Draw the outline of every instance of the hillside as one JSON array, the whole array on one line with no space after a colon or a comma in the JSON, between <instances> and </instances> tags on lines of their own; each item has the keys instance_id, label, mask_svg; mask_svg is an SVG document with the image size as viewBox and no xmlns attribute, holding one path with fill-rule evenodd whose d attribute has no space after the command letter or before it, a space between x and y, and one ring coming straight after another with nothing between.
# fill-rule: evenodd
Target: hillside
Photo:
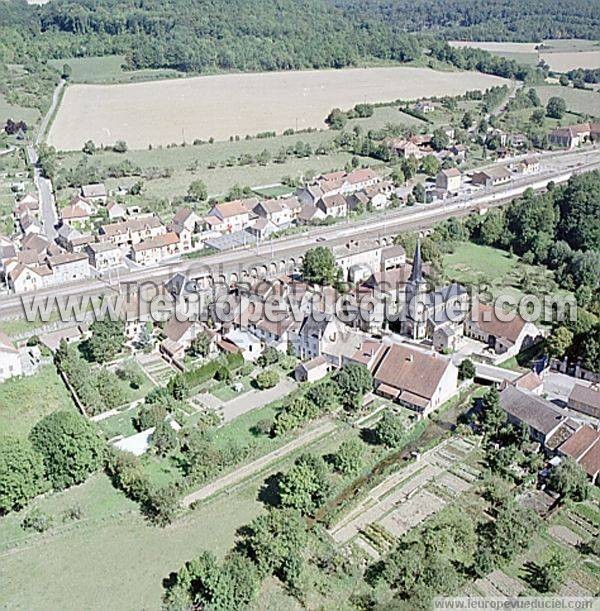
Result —
<instances>
[{"instance_id":1,"label":"hillside","mask_svg":"<svg viewBox=\"0 0 600 611\"><path fill-rule=\"evenodd\" d=\"M280 0L273 2L258 0L144 0L55 0L43 6L28 6L25 0L9 0L0 4L0 62L23 62L29 59L56 58L120 54L126 56L129 68L169 68L189 72L204 72L228 70L259 71L352 66L371 60L408 62L419 58L431 37L517 40L575 36L600 39L600 16L593 0L576 0L568 5L557 0L543 0L535 4L521 0L504 0L492 3L481 0L399 0Z\"/></svg>"}]
</instances>

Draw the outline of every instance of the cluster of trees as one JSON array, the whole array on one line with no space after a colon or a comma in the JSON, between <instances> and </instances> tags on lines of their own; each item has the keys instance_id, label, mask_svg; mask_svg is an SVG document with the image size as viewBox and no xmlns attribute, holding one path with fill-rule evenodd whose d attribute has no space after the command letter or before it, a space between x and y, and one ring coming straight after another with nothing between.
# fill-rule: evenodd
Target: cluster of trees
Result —
<instances>
[{"instance_id":1,"label":"cluster of trees","mask_svg":"<svg viewBox=\"0 0 600 611\"><path fill-rule=\"evenodd\" d=\"M26 506L31 499L48 489L61 490L85 481L89 475L102 467L105 454L105 445L92 424L74 411L65 410L52 413L35 424L27 439L12 437L3 437L0 441L0 514L21 509Z\"/></svg>"},{"instance_id":2,"label":"cluster of trees","mask_svg":"<svg viewBox=\"0 0 600 611\"><path fill-rule=\"evenodd\" d=\"M74 390L79 400L89 415L95 415L122 405L127 399L120 379L126 379L131 387L139 387L141 382L138 376L125 370L118 374L105 368L93 369L89 362L83 357L78 347L67 343L63 341L55 355L55 362L57 367L65 376Z\"/></svg>"},{"instance_id":3,"label":"cluster of trees","mask_svg":"<svg viewBox=\"0 0 600 611\"><path fill-rule=\"evenodd\" d=\"M374 112L374 108L372 104L366 103L361 103L355 105L350 111L343 111L338 108L334 108L329 114L326 119L326 123L333 129L340 130L344 128L348 120L358 118L367 118L372 116Z\"/></svg>"},{"instance_id":4,"label":"cluster of trees","mask_svg":"<svg viewBox=\"0 0 600 611\"><path fill-rule=\"evenodd\" d=\"M567 73L566 77L572 81L575 87L579 83L591 83L600 83L600 68L579 68L570 71Z\"/></svg>"},{"instance_id":5,"label":"cluster of trees","mask_svg":"<svg viewBox=\"0 0 600 611\"><path fill-rule=\"evenodd\" d=\"M220 564L212 553L204 552L197 558L188 562L176 573L172 573L166 581L164 599L165 608L173 609L196 608L238 610L245 609L256 597L263 579L273 574L291 589L296 586L304 563L309 534L306 524L298 512L290 509L271 509L238 531L236 545Z\"/></svg>"},{"instance_id":6,"label":"cluster of trees","mask_svg":"<svg viewBox=\"0 0 600 611\"><path fill-rule=\"evenodd\" d=\"M322 380L288 397L274 419L272 433L277 436L282 435L301 426L307 422L341 407L349 411L356 411L360 409L365 394L372 389L372 376L368 369L362 365L350 363L346 365L331 378Z\"/></svg>"},{"instance_id":7,"label":"cluster of trees","mask_svg":"<svg viewBox=\"0 0 600 611\"><path fill-rule=\"evenodd\" d=\"M449 40L500 40L528 42L554 38L570 38L579 37L597 40L600 36L600 30L595 7L585 0L577 0L566 5L559 0L543 0L532 5L524 0L508 0L501 3L491 3L484 0L445 0L441 3L430 0L417 0L413 2L396 2L392 0L335 0L335 5L353 16L360 16L367 12L377 18L393 25L399 24L407 31L436 31Z\"/></svg>"},{"instance_id":8,"label":"cluster of trees","mask_svg":"<svg viewBox=\"0 0 600 611\"><path fill-rule=\"evenodd\" d=\"M8 117L4 126L4 132L8 135L14 135L21 131L25 133L28 129L27 125L24 121L20 120L15 121Z\"/></svg>"},{"instance_id":9,"label":"cluster of trees","mask_svg":"<svg viewBox=\"0 0 600 611\"><path fill-rule=\"evenodd\" d=\"M67 187L72 187L77 188L84 184L102 182L109 178L119 178L145 175L140 166L136 165L127 159L115 164L104 165L96 161L92 161L89 156L82 156L76 165L70 168L62 168L56 172L54 177L57 188L61 189Z\"/></svg>"},{"instance_id":10,"label":"cluster of trees","mask_svg":"<svg viewBox=\"0 0 600 611\"><path fill-rule=\"evenodd\" d=\"M337 266L333 252L329 248L322 246L318 246L308 250L304 256L302 268L302 276L306 282L318 284L325 286L330 285L339 285L342 276L341 269Z\"/></svg>"},{"instance_id":11,"label":"cluster of trees","mask_svg":"<svg viewBox=\"0 0 600 611\"><path fill-rule=\"evenodd\" d=\"M542 83L546 75L543 69L527 65L522 65L514 60L492 54L484 50L468 47L460 48L454 47L443 41L435 40L430 45L431 53L437 60L448 63L462 70L474 70L507 78L512 78L530 83Z\"/></svg>"}]
</instances>

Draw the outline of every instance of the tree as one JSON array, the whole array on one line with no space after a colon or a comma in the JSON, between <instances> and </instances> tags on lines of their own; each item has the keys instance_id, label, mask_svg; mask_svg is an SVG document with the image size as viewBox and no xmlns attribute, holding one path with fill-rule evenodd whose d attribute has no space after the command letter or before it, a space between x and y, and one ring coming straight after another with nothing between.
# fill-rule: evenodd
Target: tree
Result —
<instances>
[{"instance_id":1,"label":"tree","mask_svg":"<svg viewBox=\"0 0 600 611\"><path fill-rule=\"evenodd\" d=\"M122 140L118 140L113 146L113 151L119 153L123 153L127 152L128 148L127 144L126 142Z\"/></svg>"},{"instance_id":2,"label":"tree","mask_svg":"<svg viewBox=\"0 0 600 611\"><path fill-rule=\"evenodd\" d=\"M85 349L91 360L102 363L112 360L122 349L126 340L124 325L123 321L117 320L115 321L108 319L94 321L90 327L92 335L86 343Z\"/></svg>"},{"instance_id":3,"label":"tree","mask_svg":"<svg viewBox=\"0 0 600 611\"><path fill-rule=\"evenodd\" d=\"M540 565L536 565L536 573L534 583L537 590L544 593L549 592L557 592L564 581L565 575L569 565L562 552L555 551L546 562Z\"/></svg>"},{"instance_id":4,"label":"tree","mask_svg":"<svg viewBox=\"0 0 600 611\"><path fill-rule=\"evenodd\" d=\"M174 483L149 491L145 499L143 500L142 509L147 518L153 523L159 526L164 527L171 523L174 519L179 506L179 499L178 488Z\"/></svg>"},{"instance_id":5,"label":"tree","mask_svg":"<svg viewBox=\"0 0 600 611\"><path fill-rule=\"evenodd\" d=\"M561 358L566 354L573 342L574 336L573 332L564 326L560 326L552 332L552 334L546 339L546 346L549 354L554 357Z\"/></svg>"},{"instance_id":6,"label":"tree","mask_svg":"<svg viewBox=\"0 0 600 611\"><path fill-rule=\"evenodd\" d=\"M70 64L66 63L62 65L61 76L64 80L69 80L72 74L72 68Z\"/></svg>"},{"instance_id":7,"label":"tree","mask_svg":"<svg viewBox=\"0 0 600 611\"><path fill-rule=\"evenodd\" d=\"M262 367L267 367L271 365L275 364L279 362L281 356L281 352L275 348L271 346L267 346L257 360L258 364Z\"/></svg>"},{"instance_id":8,"label":"tree","mask_svg":"<svg viewBox=\"0 0 600 611\"><path fill-rule=\"evenodd\" d=\"M415 184L413 188L412 194L414 198L417 203L426 203L426 190L424 184L420 183Z\"/></svg>"},{"instance_id":9,"label":"tree","mask_svg":"<svg viewBox=\"0 0 600 611\"><path fill-rule=\"evenodd\" d=\"M449 144L449 138L444 129L438 128L432 133L431 143L433 148L437 151L441 151L446 148Z\"/></svg>"},{"instance_id":10,"label":"tree","mask_svg":"<svg viewBox=\"0 0 600 611\"><path fill-rule=\"evenodd\" d=\"M279 381L279 375L276 371L271 369L272 370L266 370L259 372L256 378L256 384L260 390L267 389L271 388L277 385Z\"/></svg>"},{"instance_id":11,"label":"tree","mask_svg":"<svg viewBox=\"0 0 600 611\"><path fill-rule=\"evenodd\" d=\"M261 576L273 574L284 577L291 566L295 564L301 558L308 539L307 526L299 512L291 509L278 509L272 508L265 514L259 516L248 525L240 534L240 546L257 565Z\"/></svg>"},{"instance_id":12,"label":"tree","mask_svg":"<svg viewBox=\"0 0 600 611\"><path fill-rule=\"evenodd\" d=\"M548 101L546 108L546 112L548 117L556 119L562 119L567 110L565 101L562 97L552 96Z\"/></svg>"},{"instance_id":13,"label":"tree","mask_svg":"<svg viewBox=\"0 0 600 611\"><path fill-rule=\"evenodd\" d=\"M198 179L189 184L187 195L189 200L196 201L205 201L208 196L208 192L207 187L203 180Z\"/></svg>"},{"instance_id":14,"label":"tree","mask_svg":"<svg viewBox=\"0 0 600 611\"><path fill-rule=\"evenodd\" d=\"M44 490L44 468L42 456L34 450L29 442L15 437L0 437L0 515L12 511L18 510L26 506L29 500L33 498Z\"/></svg>"},{"instance_id":15,"label":"tree","mask_svg":"<svg viewBox=\"0 0 600 611\"><path fill-rule=\"evenodd\" d=\"M96 152L96 148L95 143L91 140L87 140L84 144L82 148L83 152L88 155L92 155Z\"/></svg>"},{"instance_id":16,"label":"tree","mask_svg":"<svg viewBox=\"0 0 600 611\"><path fill-rule=\"evenodd\" d=\"M329 482L327 476L327 467L322 457L309 454L303 454L296 461L291 469L280 478L278 489L281 506L295 509L306 515L310 515L325 502L329 491Z\"/></svg>"},{"instance_id":17,"label":"tree","mask_svg":"<svg viewBox=\"0 0 600 611\"><path fill-rule=\"evenodd\" d=\"M337 373L334 379L339 389L341 402L346 409L353 410L358 410L362 405L364 395L372 390L373 383L372 376L367 367L361 364L350 363L345 365Z\"/></svg>"},{"instance_id":18,"label":"tree","mask_svg":"<svg viewBox=\"0 0 600 611\"><path fill-rule=\"evenodd\" d=\"M401 418L396 414L386 409L381 419L377 423L375 427L375 432L378 443L389 448L397 447L401 442L405 433L405 428Z\"/></svg>"},{"instance_id":19,"label":"tree","mask_svg":"<svg viewBox=\"0 0 600 611\"><path fill-rule=\"evenodd\" d=\"M358 439L352 438L342 442L337 451L332 457L332 463L335 470L345 475L354 475L362 470L364 463L364 444Z\"/></svg>"},{"instance_id":20,"label":"tree","mask_svg":"<svg viewBox=\"0 0 600 611\"><path fill-rule=\"evenodd\" d=\"M347 115L342 111L338 108L334 108L327 117L325 121L330 127L332 129L338 130L342 130L346 124L348 119Z\"/></svg>"},{"instance_id":21,"label":"tree","mask_svg":"<svg viewBox=\"0 0 600 611\"><path fill-rule=\"evenodd\" d=\"M330 249L322 246L318 246L308 250L305 254L302 267L302 274L304 279L308 282L323 285L331 285L338 281L340 276L340 271L336 264L335 257Z\"/></svg>"},{"instance_id":22,"label":"tree","mask_svg":"<svg viewBox=\"0 0 600 611\"><path fill-rule=\"evenodd\" d=\"M461 127L466 130L467 130L473 125L474 121L473 115L470 111L466 111L461 119Z\"/></svg>"},{"instance_id":23,"label":"tree","mask_svg":"<svg viewBox=\"0 0 600 611\"><path fill-rule=\"evenodd\" d=\"M559 82L561 86L563 86L568 87L570 83L569 77L567 75L563 74L561 74L559 78Z\"/></svg>"},{"instance_id":24,"label":"tree","mask_svg":"<svg viewBox=\"0 0 600 611\"><path fill-rule=\"evenodd\" d=\"M476 373L475 366L470 359L465 359L460 363L459 368L458 374L461 379L473 379Z\"/></svg>"},{"instance_id":25,"label":"tree","mask_svg":"<svg viewBox=\"0 0 600 611\"><path fill-rule=\"evenodd\" d=\"M47 476L54 488L59 490L83 482L92 473L99 469L103 463L105 452L104 442L99 436L93 424L74 411L63 410L54 412L46 416L33 427L29 437L33 446L42 456Z\"/></svg>"},{"instance_id":26,"label":"tree","mask_svg":"<svg viewBox=\"0 0 600 611\"><path fill-rule=\"evenodd\" d=\"M535 125L542 127L545 121L545 113L543 109L535 109L530 117L530 122Z\"/></svg>"},{"instance_id":27,"label":"tree","mask_svg":"<svg viewBox=\"0 0 600 611\"><path fill-rule=\"evenodd\" d=\"M202 331L193 339L190 345L189 351L192 355L197 356L204 357L208 356L210 349L211 339L207 332Z\"/></svg>"},{"instance_id":28,"label":"tree","mask_svg":"<svg viewBox=\"0 0 600 611\"><path fill-rule=\"evenodd\" d=\"M550 488L566 499L571 499L575 501L583 501L588 497L589 489L587 475L583 468L571 458L567 456L559 465L552 467L549 475L548 482Z\"/></svg>"},{"instance_id":29,"label":"tree","mask_svg":"<svg viewBox=\"0 0 600 611\"><path fill-rule=\"evenodd\" d=\"M421 164L421 168L423 172L429 176L435 176L440 170L440 163L437 158L433 155L427 155L422 159Z\"/></svg>"},{"instance_id":30,"label":"tree","mask_svg":"<svg viewBox=\"0 0 600 611\"><path fill-rule=\"evenodd\" d=\"M157 423L151 438L152 446L158 455L165 456L176 449L179 445L179 441L177 433L173 428L168 420L162 419Z\"/></svg>"},{"instance_id":31,"label":"tree","mask_svg":"<svg viewBox=\"0 0 600 611\"><path fill-rule=\"evenodd\" d=\"M485 436L489 438L495 438L499 433L501 427L506 423L507 419L506 413L500 406L498 390L494 387L487 391L481 400L481 407L480 424Z\"/></svg>"},{"instance_id":32,"label":"tree","mask_svg":"<svg viewBox=\"0 0 600 611\"><path fill-rule=\"evenodd\" d=\"M168 383L167 388L169 392L175 399L179 400L183 400L187 398L189 391L188 385L183 375L178 373L171 377Z\"/></svg>"}]
</instances>

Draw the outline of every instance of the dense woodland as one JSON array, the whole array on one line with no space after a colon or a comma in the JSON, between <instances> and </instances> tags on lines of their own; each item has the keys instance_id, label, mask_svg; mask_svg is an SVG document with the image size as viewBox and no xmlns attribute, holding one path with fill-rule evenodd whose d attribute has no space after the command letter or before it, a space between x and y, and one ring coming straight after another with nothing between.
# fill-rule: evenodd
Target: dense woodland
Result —
<instances>
[{"instance_id":1,"label":"dense woodland","mask_svg":"<svg viewBox=\"0 0 600 611\"><path fill-rule=\"evenodd\" d=\"M356 65L369 60L413 61L420 58L424 48L429 48L434 37L448 38L456 36L477 39L537 40L543 37L571 37L600 38L600 16L593 0L579 0L567 4L554 0L532 3L519 0L496 2L446 0L442 2L427 0L392 2L388 0L284 0L274 3L251 0L196 2L189 0L88 0L55 0L41 7L27 5L26 0L11 0L0 4L0 61L24 63L29 60L114 54L124 54L130 68L172 68L188 72L219 70L262 70L340 67ZM472 58L450 53L441 47L433 55L447 55L444 59L469 64L486 63L484 55Z\"/></svg>"}]
</instances>

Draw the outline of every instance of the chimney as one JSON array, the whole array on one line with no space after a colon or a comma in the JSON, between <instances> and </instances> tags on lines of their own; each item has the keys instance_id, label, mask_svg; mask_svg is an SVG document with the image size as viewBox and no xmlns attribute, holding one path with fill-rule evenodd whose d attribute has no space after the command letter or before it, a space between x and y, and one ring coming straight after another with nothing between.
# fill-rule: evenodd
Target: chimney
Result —
<instances>
[{"instance_id":1,"label":"chimney","mask_svg":"<svg viewBox=\"0 0 600 611\"><path fill-rule=\"evenodd\" d=\"M414 358L414 356L413 354L409 354L406 358L407 361L409 362L413 362Z\"/></svg>"}]
</instances>

